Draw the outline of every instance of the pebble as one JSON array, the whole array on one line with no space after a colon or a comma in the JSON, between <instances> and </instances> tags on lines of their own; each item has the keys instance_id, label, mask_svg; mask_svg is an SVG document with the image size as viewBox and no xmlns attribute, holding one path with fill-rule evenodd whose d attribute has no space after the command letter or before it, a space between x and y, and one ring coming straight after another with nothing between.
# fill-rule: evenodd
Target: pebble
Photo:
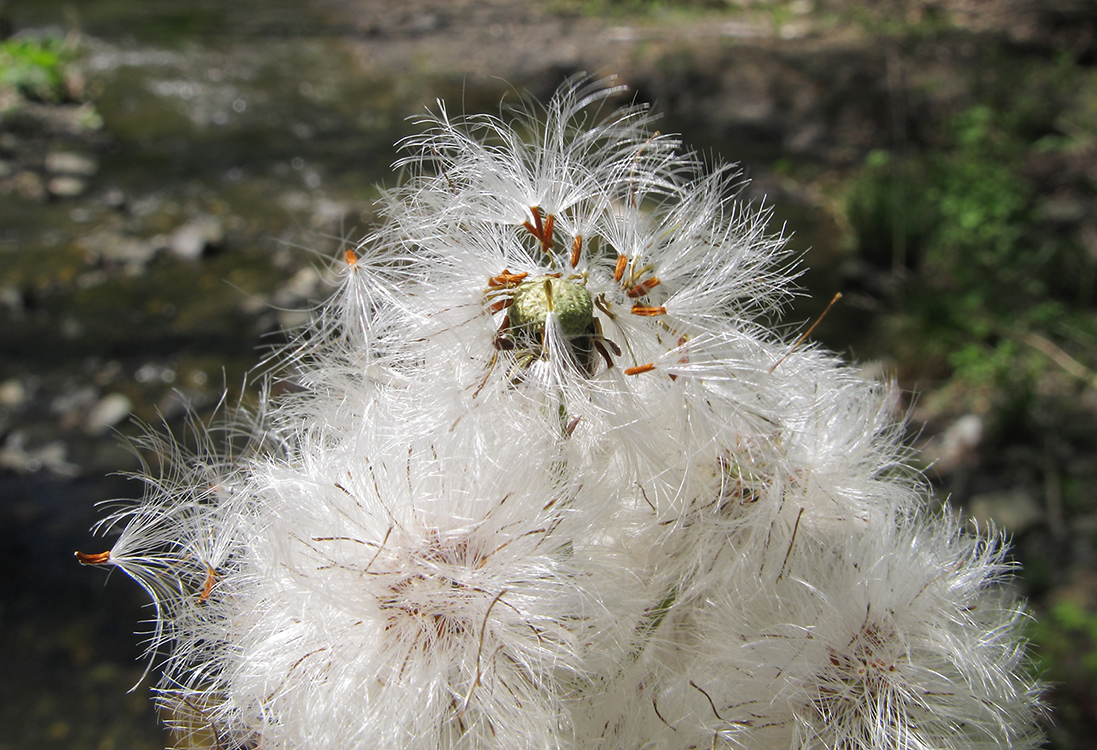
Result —
<instances>
[{"instance_id":1,"label":"pebble","mask_svg":"<svg viewBox=\"0 0 1097 750\"><path fill-rule=\"evenodd\" d=\"M125 208L127 204L126 194L121 189L115 188L109 188L103 195L101 199L104 204L108 207L121 210Z\"/></svg>"},{"instance_id":2,"label":"pebble","mask_svg":"<svg viewBox=\"0 0 1097 750\"><path fill-rule=\"evenodd\" d=\"M174 419L193 412L196 406L194 397L177 389L171 389L161 398L157 405L157 413L164 419Z\"/></svg>"},{"instance_id":3,"label":"pebble","mask_svg":"<svg viewBox=\"0 0 1097 750\"><path fill-rule=\"evenodd\" d=\"M54 174L88 177L94 175L98 170L98 164L92 157L72 152L53 152L46 155L45 160L45 168L47 172Z\"/></svg>"},{"instance_id":4,"label":"pebble","mask_svg":"<svg viewBox=\"0 0 1097 750\"><path fill-rule=\"evenodd\" d=\"M216 217L207 215L193 219L175 230L168 240L168 249L178 257L187 260L196 260L211 250L218 248L223 244L225 231L223 223Z\"/></svg>"},{"instance_id":5,"label":"pebble","mask_svg":"<svg viewBox=\"0 0 1097 750\"><path fill-rule=\"evenodd\" d=\"M59 417L58 424L62 430L70 430L79 426L84 420L89 412L99 400L98 390L89 385L69 389L53 398L50 404L50 410Z\"/></svg>"},{"instance_id":6,"label":"pebble","mask_svg":"<svg viewBox=\"0 0 1097 750\"><path fill-rule=\"evenodd\" d=\"M31 201L41 201L46 198L47 192L42 180L37 174L29 171L22 171L13 178L13 186L17 194L26 200Z\"/></svg>"},{"instance_id":7,"label":"pebble","mask_svg":"<svg viewBox=\"0 0 1097 750\"><path fill-rule=\"evenodd\" d=\"M12 378L0 383L0 407L12 409L17 408L24 403L27 397L26 390L21 381L15 378Z\"/></svg>"},{"instance_id":8,"label":"pebble","mask_svg":"<svg viewBox=\"0 0 1097 750\"><path fill-rule=\"evenodd\" d=\"M25 304L24 297L18 288L11 286L0 287L0 307L5 308L14 315L18 315L25 312Z\"/></svg>"},{"instance_id":9,"label":"pebble","mask_svg":"<svg viewBox=\"0 0 1097 750\"><path fill-rule=\"evenodd\" d=\"M279 307L295 307L316 296L322 280L319 273L313 267L307 266L300 270L282 287L275 293L272 300L273 304Z\"/></svg>"},{"instance_id":10,"label":"pebble","mask_svg":"<svg viewBox=\"0 0 1097 750\"><path fill-rule=\"evenodd\" d=\"M79 241L80 246L97 260L111 264L122 264L144 266L153 259L159 248L157 242L125 235L110 229L104 229L87 235Z\"/></svg>"},{"instance_id":11,"label":"pebble","mask_svg":"<svg viewBox=\"0 0 1097 750\"><path fill-rule=\"evenodd\" d=\"M306 310L294 311L296 310L279 310L276 315L277 327L287 331L294 331L304 328L312 319L312 315L310 311Z\"/></svg>"},{"instance_id":12,"label":"pebble","mask_svg":"<svg viewBox=\"0 0 1097 750\"><path fill-rule=\"evenodd\" d=\"M119 393L112 393L105 396L96 403L88 413L84 421L84 429L91 434L102 434L128 417L132 410L132 403L128 397Z\"/></svg>"},{"instance_id":13,"label":"pebble","mask_svg":"<svg viewBox=\"0 0 1097 750\"><path fill-rule=\"evenodd\" d=\"M76 197L84 193L87 189L87 182L79 177L64 175L50 178L46 186L50 195L59 198L71 198Z\"/></svg>"},{"instance_id":14,"label":"pebble","mask_svg":"<svg viewBox=\"0 0 1097 750\"><path fill-rule=\"evenodd\" d=\"M925 447L924 454L934 460L934 468L937 474L944 476L974 462L977 457L977 450L983 439L984 426L982 418L975 414L967 414L960 417L949 426L943 434Z\"/></svg>"},{"instance_id":15,"label":"pebble","mask_svg":"<svg viewBox=\"0 0 1097 750\"><path fill-rule=\"evenodd\" d=\"M1041 506L1030 494L1022 490L1010 490L1008 491L987 493L976 495L966 504L965 509L969 515L978 521L981 527L992 524L1015 535L1024 531L1045 517Z\"/></svg>"},{"instance_id":16,"label":"pebble","mask_svg":"<svg viewBox=\"0 0 1097 750\"><path fill-rule=\"evenodd\" d=\"M53 441L37 448L30 449L26 448L26 434L20 430L13 430L0 445L0 469L12 471L19 474L35 473L43 469L62 476L73 477L79 473L79 467L67 461L67 445L60 441Z\"/></svg>"}]
</instances>

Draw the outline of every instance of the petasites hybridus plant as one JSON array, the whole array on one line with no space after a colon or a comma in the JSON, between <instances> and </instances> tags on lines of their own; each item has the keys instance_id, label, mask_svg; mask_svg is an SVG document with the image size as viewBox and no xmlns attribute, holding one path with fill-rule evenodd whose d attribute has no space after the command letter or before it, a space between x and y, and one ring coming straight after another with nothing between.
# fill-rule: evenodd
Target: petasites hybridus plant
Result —
<instances>
[{"instance_id":1,"label":"petasites hybridus plant","mask_svg":"<svg viewBox=\"0 0 1097 750\"><path fill-rule=\"evenodd\" d=\"M274 750L773 748L1030 748L1038 745L1039 692L1024 663L1020 605L1008 590L1009 565L1000 539L963 530L951 514L928 510L920 479L906 469L890 387L868 381L824 351L787 340L764 325L788 295L791 267L783 238L766 231L767 212L736 200L742 180L732 167L708 167L672 137L652 132L645 107L601 111L619 87L574 79L547 104L508 115L451 117L442 104L403 145L405 183L385 194L380 227L339 261L339 290L284 353L284 374L299 387L268 402L246 426L249 448L184 454L162 438L151 441L169 468L147 478L147 495L102 522L120 533L111 550L79 560L123 569L152 595L157 615L149 652L165 656L157 695L181 745Z\"/></svg>"}]
</instances>

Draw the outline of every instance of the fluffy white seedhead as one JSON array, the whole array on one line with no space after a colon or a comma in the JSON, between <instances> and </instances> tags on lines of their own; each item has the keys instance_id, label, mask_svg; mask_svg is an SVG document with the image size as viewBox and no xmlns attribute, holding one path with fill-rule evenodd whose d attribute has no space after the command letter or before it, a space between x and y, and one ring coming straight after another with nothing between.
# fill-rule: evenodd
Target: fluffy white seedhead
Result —
<instances>
[{"instance_id":1,"label":"fluffy white seedhead","mask_svg":"<svg viewBox=\"0 0 1097 750\"><path fill-rule=\"evenodd\" d=\"M693 662L677 683L667 680L658 705L669 722L700 722L712 736L734 738L756 747L850 748L1024 748L1040 746L1042 738L1032 728L1041 703L1016 635L1022 611L1000 586L1009 569L1000 540L962 532L952 516L904 517L870 534L816 535L804 531L779 539L781 554L774 563L742 558L738 577L722 590L710 592L679 627L694 633Z\"/></svg>"},{"instance_id":2,"label":"fluffy white seedhead","mask_svg":"<svg viewBox=\"0 0 1097 750\"><path fill-rule=\"evenodd\" d=\"M477 747L505 743L509 747L552 747L567 736L563 701L588 686L600 661L586 651L612 652L629 634L606 607L626 602L631 583L601 549L586 516L573 506L574 489L555 474L552 460L516 464L514 451L499 451L500 465L469 469L466 454L446 455L446 447L378 450L377 435L359 436L341 449L308 450L290 464L258 467L252 491L258 500L257 529L244 559L254 581L231 601L222 688L232 704L223 708L226 726L257 727L265 745L276 747ZM316 736L317 705L322 706L328 733ZM599 597L610 581L620 582L610 603ZM307 704L295 699L298 694L310 694Z\"/></svg>"},{"instance_id":3,"label":"fluffy white seedhead","mask_svg":"<svg viewBox=\"0 0 1097 750\"><path fill-rule=\"evenodd\" d=\"M171 470L150 482L147 498L109 519L123 530L113 549L80 561L119 566L152 594L159 613L153 648L168 652L159 695L183 745L302 750L497 748L953 748L1033 745L1038 695L1020 660L1019 609L1002 587L1003 553L998 543L961 533L949 518L925 514L919 481L905 468L890 387L865 381L830 355L788 342L766 327L788 295L792 271L782 238L766 229L768 211L739 201L740 176L729 166L708 167L671 137L653 133L644 106L607 111L620 87L582 79L568 82L541 111L532 105L504 116L452 117L441 103L403 144L406 181L382 199L383 222L339 263L339 290L284 353L285 375L299 386L265 405L248 452L189 456L156 442Z\"/></svg>"}]
</instances>

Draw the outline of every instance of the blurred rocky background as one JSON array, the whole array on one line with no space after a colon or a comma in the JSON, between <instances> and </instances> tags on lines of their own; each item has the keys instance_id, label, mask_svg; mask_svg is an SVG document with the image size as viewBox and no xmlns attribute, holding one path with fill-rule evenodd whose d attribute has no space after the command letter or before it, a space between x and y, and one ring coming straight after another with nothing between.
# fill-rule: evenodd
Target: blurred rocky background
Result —
<instances>
[{"instance_id":1,"label":"blurred rocky background","mask_svg":"<svg viewBox=\"0 0 1097 750\"><path fill-rule=\"evenodd\" d=\"M377 185L395 184L393 143L415 126L405 120L443 96L453 111L492 112L522 91L546 98L564 78L578 72L615 73L663 116L662 131L679 133L704 153L739 162L751 180L747 195L773 206L808 270L785 324L803 327L838 290L845 296L812 337L902 386L919 468L927 468L939 500L1012 535L1021 574L1016 584L1032 603L1033 667L1051 682L1050 748L1092 748L1097 713L1097 1L1081 0L402 0L0 0L0 729L0 750L159 748L173 741L157 725L147 681L128 693L144 671L132 628L152 615L136 585L75 564L71 551L99 552L108 542L89 533L99 502L140 494L141 485L120 475L156 458L126 445L149 424L188 440L187 413L214 422L227 405L253 403L264 359L327 293L326 269L370 227Z\"/></svg>"}]
</instances>

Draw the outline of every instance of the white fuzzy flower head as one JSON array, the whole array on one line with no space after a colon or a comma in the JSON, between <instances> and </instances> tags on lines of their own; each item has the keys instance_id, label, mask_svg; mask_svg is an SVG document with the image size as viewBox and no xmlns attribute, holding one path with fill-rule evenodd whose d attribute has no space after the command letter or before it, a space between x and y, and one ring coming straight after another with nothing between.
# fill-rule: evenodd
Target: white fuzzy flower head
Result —
<instances>
[{"instance_id":1,"label":"white fuzzy flower head","mask_svg":"<svg viewBox=\"0 0 1097 750\"><path fill-rule=\"evenodd\" d=\"M864 381L832 356L785 341L765 325L788 296L792 270L782 237L766 229L767 210L740 202L736 170L706 164L657 132L643 106L607 111L621 88L583 79L568 82L547 105L504 115L451 117L441 103L403 145L405 182L382 199L383 222L339 266L339 290L284 354L286 376L300 387L264 404L244 452L206 447L194 457L152 440L172 470L148 479L147 498L107 519L122 532L110 551L79 560L122 568L152 595L158 613L150 651L167 655L158 692L181 743L205 747L304 750L499 748L946 748L1032 746L1039 691L1024 672L1017 606L1002 583L1002 548L923 511L920 483L905 470L888 387Z\"/></svg>"},{"instance_id":2,"label":"white fuzzy flower head","mask_svg":"<svg viewBox=\"0 0 1097 750\"><path fill-rule=\"evenodd\" d=\"M799 533L780 540L780 553L772 563L741 557L737 578L690 609L685 627L697 634L690 665L676 681L666 680L658 705L668 721L757 747L844 748L854 750L881 748L1033 748L1042 743L1032 726L1040 704L1036 685L1026 672L1016 633L1022 612L1000 586L1008 567L1000 540L963 534L952 516L908 517L868 534Z\"/></svg>"}]
</instances>

